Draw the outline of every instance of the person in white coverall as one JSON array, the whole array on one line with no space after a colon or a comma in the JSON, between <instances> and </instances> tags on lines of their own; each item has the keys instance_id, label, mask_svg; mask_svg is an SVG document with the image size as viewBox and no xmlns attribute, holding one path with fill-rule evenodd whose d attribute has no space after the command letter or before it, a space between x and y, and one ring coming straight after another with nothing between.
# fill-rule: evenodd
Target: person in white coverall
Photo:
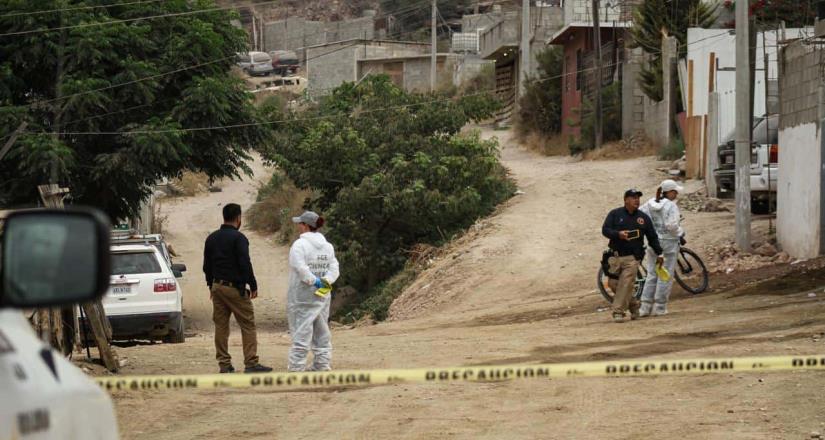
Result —
<instances>
[{"instance_id":1,"label":"person in white coverall","mask_svg":"<svg viewBox=\"0 0 825 440\"><path fill-rule=\"evenodd\" d=\"M328 322L331 298L331 292L327 289L325 295L321 289L330 287L339 277L339 266L333 247L318 230L324 223L324 219L314 212L308 211L293 219L301 235L292 245L289 254L289 273L287 314L292 343L288 356L288 371L331 371L331 356L332 352L331 335ZM307 357L310 349L313 353L313 364L307 368Z\"/></svg>"},{"instance_id":2,"label":"person in white coverall","mask_svg":"<svg viewBox=\"0 0 825 440\"><path fill-rule=\"evenodd\" d=\"M675 201L683 188L674 181L669 179L662 182L655 197L646 202L640 209L652 219L656 231L663 251L664 262L663 266L670 275L670 279L666 281L658 278L657 270L656 254L648 247L646 264L647 276L641 299L641 306L639 311L640 317L663 315L667 314L667 305L674 281L676 263L680 245L684 243L684 232L681 226L681 216L680 211Z\"/></svg>"}]
</instances>

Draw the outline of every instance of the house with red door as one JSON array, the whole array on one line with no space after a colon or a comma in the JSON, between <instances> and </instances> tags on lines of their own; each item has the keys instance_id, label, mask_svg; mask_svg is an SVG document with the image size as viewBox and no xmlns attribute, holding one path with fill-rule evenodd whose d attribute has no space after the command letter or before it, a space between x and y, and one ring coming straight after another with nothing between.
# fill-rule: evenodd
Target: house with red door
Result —
<instances>
[{"instance_id":1,"label":"house with red door","mask_svg":"<svg viewBox=\"0 0 825 440\"><path fill-rule=\"evenodd\" d=\"M641 130L644 117L643 110L643 96L636 85L636 73L628 59L632 57L631 51L627 49L628 31L631 26L632 11L637 6L638 1L625 1L601 2L602 8L599 14L602 64L603 68L601 78L597 78L595 70L596 63L595 36L589 0L566 0L563 4L565 15L565 26L548 39L547 44L562 46L564 53L563 61L562 100L562 135L570 142L578 141L581 135L581 121L591 110L586 101L593 102L596 91L622 80L622 108L617 110L622 111L622 126L625 137ZM628 74L632 78L625 78Z\"/></svg>"}]
</instances>

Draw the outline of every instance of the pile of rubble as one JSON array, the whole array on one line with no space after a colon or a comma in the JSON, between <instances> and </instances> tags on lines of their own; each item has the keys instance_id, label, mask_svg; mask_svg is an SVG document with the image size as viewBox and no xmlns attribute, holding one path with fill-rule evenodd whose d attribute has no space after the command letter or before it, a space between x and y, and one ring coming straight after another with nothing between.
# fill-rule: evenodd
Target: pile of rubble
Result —
<instances>
[{"instance_id":1,"label":"pile of rubble","mask_svg":"<svg viewBox=\"0 0 825 440\"><path fill-rule=\"evenodd\" d=\"M731 273L737 271L743 271L761 268L775 264L781 264L791 262L791 257L785 252L779 252L773 244L769 243L757 243L752 253L743 253L738 250L735 244L732 243L721 246L707 246L704 248L705 262L708 268L711 273Z\"/></svg>"},{"instance_id":2,"label":"pile of rubble","mask_svg":"<svg viewBox=\"0 0 825 440\"><path fill-rule=\"evenodd\" d=\"M730 208L720 199L709 197L706 194L704 189L691 193L680 196L678 203L681 211L698 212L730 212Z\"/></svg>"},{"instance_id":3,"label":"pile of rubble","mask_svg":"<svg viewBox=\"0 0 825 440\"><path fill-rule=\"evenodd\" d=\"M666 170L668 174L673 177L677 177L684 176L686 173L687 163L685 154L679 159L675 160L671 165L669 170Z\"/></svg>"}]
</instances>

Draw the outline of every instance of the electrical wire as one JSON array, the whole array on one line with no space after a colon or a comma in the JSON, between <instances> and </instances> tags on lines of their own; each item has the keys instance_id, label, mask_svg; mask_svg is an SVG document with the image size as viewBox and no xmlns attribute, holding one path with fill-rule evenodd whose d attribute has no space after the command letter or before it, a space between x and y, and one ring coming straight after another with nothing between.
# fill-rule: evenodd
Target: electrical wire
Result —
<instances>
[{"instance_id":1,"label":"electrical wire","mask_svg":"<svg viewBox=\"0 0 825 440\"><path fill-rule=\"evenodd\" d=\"M37 105L49 104L60 101L99 92L154 79L156 79L182 72L197 69L209 65L235 59L235 55L226 57L189 66L162 73L156 74L122 83L114 84L94 89L63 96L44 101L40 101L26 105L18 106L0 106L0 109L5 108L30 108ZM415 31L398 34L398 36L412 33ZM353 45L360 43L355 42Z\"/></svg>"},{"instance_id":2,"label":"electrical wire","mask_svg":"<svg viewBox=\"0 0 825 440\"><path fill-rule=\"evenodd\" d=\"M453 101L458 98L486 95L490 93L500 93L515 89L515 85L510 87L489 89L456 97L442 98L416 103L362 110L345 115L341 114L320 116L305 118L286 119L236 124L201 127L148 130L138 130L95 132L66 131L58 134L68 136L104 136L146 134L174 133L196 132L265 126L283 123L305 122L349 116L403 109L443 102ZM596 67L592 67L536 80L534 82L539 83L596 70ZM622 65L620 62L605 64L602 69ZM49 132L23 132L27 134L54 134Z\"/></svg>"},{"instance_id":3,"label":"electrical wire","mask_svg":"<svg viewBox=\"0 0 825 440\"><path fill-rule=\"evenodd\" d=\"M29 104L29 106L46 104L60 100L105 90L136 83L157 77L165 76L205 65L207 63L202 64L181 69L177 71L169 72L135 80L125 83L121 83L75 94L57 98L47 101ZM71 121L63 123L67 126L76 123L120 113L157 104L153 102L133 107L104 114ZM359 40L355 40L339 48L307 58L305 62L330 55L337 52L356 46L359 46L363 43ZM401 36L416 32L417 31L408 31L395 34L392 36ZM234 58L234 56L224 58L210 62L213 63L223 61L229 58ZM320 90L325 91L333 90L334 88Z\"/></svg>"},{"instance_id":4,"label":"electrical wire","mask_svg":"<svg viewBox=\"0 0 825 440\"><path fill-rule=\"evenodd\" d=\"M138 21L155 19L160 18L189 16L203 13L207 13L220 11L233 10L237 8L233 6L231 7L220 7L173 13L162 14L151 16L138 17L126 19L120 19L102 22L95 22L41 29L34 29L30 30L9 32L0 34L0 37L16 36L50 32L55 31L102 26L125 23L130 23ZM269 4L280 3L280 0L275 0L255 4L258 6L263 6Z\"/></svg>"},{"instance_id":5,"label":"electrical wire","mask_svg":"<svg viewBox=\"0 0 825 440\"><path fill-rule=\"evenodd\" d=\"M39 15L59 12L83 10L106 8L142 4L148 4L161 2L165 0L137 0L139 1L134 1L122 3L117 3L104 5L80 6L75 7L36 11L11 13L0 15L0 18L23 16Z\"/></svg>"}]
</instances>

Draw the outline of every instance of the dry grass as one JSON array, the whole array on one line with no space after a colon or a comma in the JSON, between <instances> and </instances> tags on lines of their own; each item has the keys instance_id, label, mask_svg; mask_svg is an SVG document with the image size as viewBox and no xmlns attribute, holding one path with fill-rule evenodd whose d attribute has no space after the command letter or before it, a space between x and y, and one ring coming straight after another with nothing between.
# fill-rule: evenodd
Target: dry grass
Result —
<instances>
[{"instance_id":1,"label":"dry grass","mask_svg":"<svg viewBox=\"0 0 825 440\"><path fill-rule=\"evenodd\" d=\"M180 178L171 180L171 186L178 194L177 195L190 197L207 191L209 187L209 179L206 174L200 173L184 172Z\"/></svg>"},{"instance_id":2,"label":"dry grass","mask_svg":"<svg viewBox=\"0 0 825 440\"><path fill-rule=\"evenodd\" d=\"M156 199L153 207L153 211L151 229L151 233L163 234L166 225L168 221L168 215L162 213L162 202L160 199Z\"/></svg>"},{"instance_id":3,"label":"dry grass","mask_svg":"<svg viewBox=\"0 0 825 440\"><path fill-rule=\"evenodd\" d=\"M611 160L635 158L657 155L658 150L646 137L634 137L629 140L624 140L611 142L598 149L588 151L583 154L583 159L592 161L603 160Z\"/></svg>"},{"instance_id":4,"label":"dry grass","mask_svg":"<svg viewBox=\"0 0 825 440\"><path fill-rule=\"evenodd\" d=\"M536 132L532 132L520 138L519 141L523 146L530 150L546 156L565 156L570 155L570 150L567 143L561 134L554 135L549 137Z\"/></svg>"},{"instance_id":5,"label":"dry grass","mask_svg":"<svg viewBox=\"0 0 825 440\"><path fill-rule=\"evenodd\" d=\"M301 190L295 187L293 183L284 177L276 176L268 184L260 188L257 202L251 206L245 215L246 221L253 230L269 233L277 233L280 242L287 243L298 237L297 233L291 224L291 218L302 213L304 201L311 195L309 191Z\"/></svg>"}]
</instances>

